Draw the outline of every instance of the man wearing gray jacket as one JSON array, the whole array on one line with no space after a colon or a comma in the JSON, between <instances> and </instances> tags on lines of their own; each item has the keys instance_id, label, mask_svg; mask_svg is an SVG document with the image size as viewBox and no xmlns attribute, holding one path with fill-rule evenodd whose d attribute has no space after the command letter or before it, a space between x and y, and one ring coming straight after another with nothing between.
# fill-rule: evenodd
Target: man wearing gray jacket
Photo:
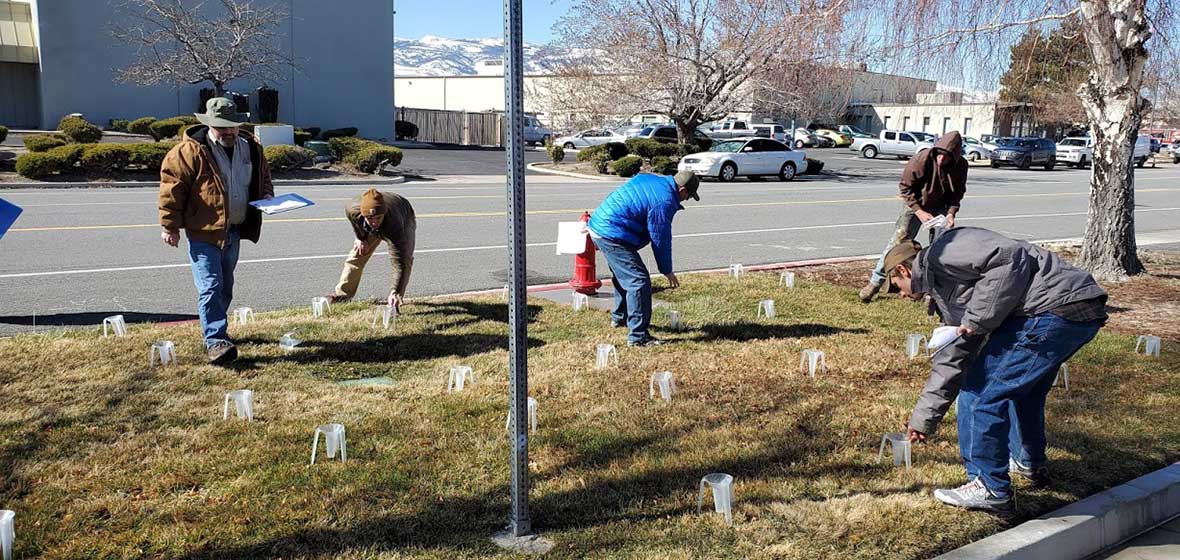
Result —
<instances>
[{"instance_id":1,"label":"man wearing gray jacket","mask_svg":"<svg viewBox=\"0 0 1180 560\"><path fill-rule=\"evenodd\" d=\"M952 506L1006 513L1015 509L1009 472L1025 476L1036 486L1047 482L1044 405L1060 366L1094 337L1106 320L1106 293L1089 274L1067 263L1051 251L980 228L962 227L944 232L925 249L911 241L904 241L886 253L885 265L891 284L906 297L917 301L928 295L945 325L957 326L957 339L935 352L931 374L907 425L910 442L923 441L934 432L956 395L959 442L969 481L959 488L935 490L934 497Z\"/></svg>"}]
</instances>

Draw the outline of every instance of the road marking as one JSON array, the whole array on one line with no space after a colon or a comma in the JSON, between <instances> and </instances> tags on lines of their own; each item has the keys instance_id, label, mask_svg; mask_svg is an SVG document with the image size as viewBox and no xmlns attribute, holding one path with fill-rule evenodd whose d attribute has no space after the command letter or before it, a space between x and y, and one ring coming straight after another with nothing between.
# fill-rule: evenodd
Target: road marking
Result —
<instances>
[{"instance_id":1,"label":"road marking","mask_svg":"<svg viewBox=\"0 0 1180 560\"><path fill-rule=\"evenodd\" d=\"M842 204L898 201L896 196L866 198L818 200L708 204L696 204L689 207L695 209L792 206L806 206L828 204ZM126 229L158 228L160 224L116 224L114 225L55 226L20 228L11 228L8 233L16 233ZM1088 192L1059 192L1050 193L994 194L973 196L972 199L1044 198L1088 196ZM505 217L506 211L472 211L470 212L447 212L418 214L417 219L451 218ZM307 223L337 221L345 221L344 217L321 217L317 218L288 218L266 219L267 224ZM576 215L587 210L585 208L533 210L526 213L531 216L571 214ZM1137 189L1137 193L1172 192L1180 191L1180 188Z\"/></svg>"},{"instance_id":2,"label":"road marking","mask_svg":"<svg viewBox=\"0 0 1180 560\"><path fill-rule=\"evenodd\" d=\"M831 229L869 227L895 224L896 220L881 221L773 228L677 234L674 238L690 238L711 237ZM151 270L190 268L190 264L171 264L40 272L0 274L0 279L39 277ZM1087 212L1062 212L1060 213L1026 214L960 218L959 222L995 221L1000 220L1084 216ZM344 259L348 254L333 254L290 257L281 257L239 260L239 264L248 264L333 259ZM480 246L422 249L416 250L414 254L448 253L491 250L506 250L508 245L484 245ZM1161 212L1180 211L1180 207L1141 209L1136 212ZM539 242L525 244L528 248L556 246L556 242Z\"/></svg>"}]
</instances>

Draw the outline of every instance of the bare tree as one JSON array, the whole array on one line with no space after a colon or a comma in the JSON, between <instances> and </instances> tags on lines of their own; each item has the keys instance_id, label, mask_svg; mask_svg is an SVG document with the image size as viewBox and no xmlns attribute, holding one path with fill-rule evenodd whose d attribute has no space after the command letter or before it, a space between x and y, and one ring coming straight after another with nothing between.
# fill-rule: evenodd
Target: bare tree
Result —
<instances>
[{"instance_id":1,"label":"bare tree","mask_svg":"<svg viewBox=\"0 0 1180 560\"><path fill-rule=\"evenodd\" d=\"M116 80L146 86L169 84L177 86L209 82L218 96L224 94L226 84L235 79L248 77L257 79L265 83L282 82L295 66L294 61L280 49L276 29L287 17L287 12L277 5L259 7L250 0L219 0L221 10L206 6L203 1L185 3L180 0L125 0L123 8L128 25L111 25L112 35L136 48L135 60L128 66L116 71ZM206 16L216 11L216 17Z\"/></svg>"},{"instance_id":2,"label":"bare tree","mask_svg":"<svg viewBox=\"0 0 1180 560\"><path fill-rule=\"evenodd\" d=\"M887 5L868 4L861 16L888 22L876 55L909 66L925 64L925 69L943 74L994 71L993 60L1014 41L1031 28L1052 27L1069 18L1078 17L1091 60L1089 76L1075 93L1085 109L1095 144L1088 220L1080 260L1098 279L1121 280L1144 270L1137 256L1134 223L1134 172L1131 159L1142 116L1149 104L1143 96L1144 69L1151 52L1160 57L1175 71L1176 8L1173 0L961 0L951 3L921 0L897 0Z\"/></svg>"},{"instance_id":3,"label":"bare tree","mask_svg":"<svg viewBox=\"0 0 1180 560\"><path fill-rule=\"evenodd\" d=\"M677 127L680 141L689 142L697 125L726 117L728 113L752 109L756 90L785 71L786 63L806 62L817 37L839 37L844 14L853 0L820 1L814 0L582 0L557 26L563 44L577 52L559 71L559 75L586 85L582 96L568 101L592 106L611 105L617 114L656 113L666 115Z\"/></svg>"}]
</instances>

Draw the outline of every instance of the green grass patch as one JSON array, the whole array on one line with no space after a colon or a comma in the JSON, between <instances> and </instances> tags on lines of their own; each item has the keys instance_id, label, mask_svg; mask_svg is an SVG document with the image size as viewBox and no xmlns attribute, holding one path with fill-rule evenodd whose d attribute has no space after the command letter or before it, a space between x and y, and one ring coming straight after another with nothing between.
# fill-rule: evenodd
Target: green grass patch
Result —
<instances>
[{"instance_id":1,"label":"green grass patch","mask_svg":"<svg viewBox=\"0 0 1180 560\"><path fill-rule=\"evenodd\" d=\"M257 323L231 327L242 357L231 369L205 365L197 326L131 325L129 337L102 339L98 328L18 336L1 341L0 463L4 473L0 507L16 510L18 558L515 558L487 540L508 519L506 307L502 299L486 297L407 304L394 332L371 328L373 307L359 303L335 306L326 318L312 319L307 309L259 314ZM741 281L719 276L689 276L681 289L656 293L668 305L655 313L656 333L674 344L628 350L622 329L611 329L605 313L574 311L536 298L530 300L530 394L539 401L539 431L531 437L532 517L536 529L557 543L549 558L811 558L901 559L930 557L1008 527L995 517L943 507L930 497L930 490L963 482L954 425L947 421L931 443L915 448L913 471L874 464L881 433L899 429L926 378L926 364L904 358L904 335L934 327L919 305L889 297L865 307L852 290L818 282L801 272L795 289L782 288L773 274L749 273ZM1017 484L1019 522L1170 463L1180 457L1180 366L1171 340L1159 360L1132 355L1133 337L1105 330L1071 362L1071 389L1049 394L1049 455L1056 483L1044 491ZM726 528L717 515L695 513L697 483L710 471L735 475L735 526ZM309 460L312 430L329 421L346 425L349 461ZM223 395L241 387L256 391L255 423L221 420ZM678 391L671 403L648 400L648 379L661 369L675 372ZM149 369L148 346L159 339L175 340L182 365ZM804 348L825 350L830 371L811 381L798 368ZM446 394L447 370L458 363L473 366L477 381L460 393ZM595 344L614 343L621 353L618 366L594 370ZM277 340L292 329L306 343L294 352L282 351ZM688 330L666 333L668 309L680 310ZM757 303L774 298L778 317L755 320ZM378 377L392 383L353 387L339 382Z\"/></svg>"}]
</instances>

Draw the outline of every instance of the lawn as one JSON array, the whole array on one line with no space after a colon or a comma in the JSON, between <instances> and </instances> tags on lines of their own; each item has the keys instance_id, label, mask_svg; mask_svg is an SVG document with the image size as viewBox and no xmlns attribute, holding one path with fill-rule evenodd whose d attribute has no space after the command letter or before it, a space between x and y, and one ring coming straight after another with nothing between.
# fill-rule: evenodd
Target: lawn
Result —
<instances>
[{"instance_id":1,"label":"lawn","mask_svg":"<svg viewBox=\"0 0 1180 560\"><path fill-rule=\"evenodd\" d=\"M624 331L609 329L607 315L530 299L530 394L538 400L539 430L530 438L533 526L556 544L551 558L823 558L910 559L944 552L1180 459L1180 364L1176 331L1165 329L1162 358L1135 356L1133 332L1119 331L1122 318L1180 300L1180 279L1166 273L1143 281L1152 287L1123 302L1115 292L1116 319L1071 362L1071 390L1055 389L1049 398L1049 453L1056 485L1043 491L1017 485L1019 515L1011 522L939 505L930 490L963 482L952 421L931 442L915 448L913 471L874 462L882 433L898 430L926 377L924 362L903 356L905 334L933 328L919 305L889 297L864 307L850 286L864 277L865 263L800 270L794 290L779 286L776 273L749 273L742 279L703 275L686 276L682 288L656 294L684 316L687 331L661 334L676 342L659 348L626 349ZM308 308L260 314L256 323L231 327L243 355L233 369L203 365L198 330L193 325L132 325L128 337L102 339L100 329L63 331L1 339L0 466L4 471L0 508L16 510L17 558L514 558L487 540L508 518L506 308L499 296L415 301L407 306L395 332L373 329L368 304L337 305L327 318L313 319ZM728 528L717 513L696 514L697 483L711 471L735 476L734 526ZM311 437L316 425L339 421L347 428L348 462L321 457L309 468ZM256 391L255 422L221 420L224 393L245 387ZM148 347L159 338L175 340L182 364L149 369ZM649 376L660 370L674 371L678 391L670 402L648 400ZM799 355L805 347L824 350L830 370L813 380L799 372ZM448 368L470 364L477 380L459 393L446 391ZM620 347L619 365L594 370L595 345L606 341ZM290 354L279 347L279 336L294 329L306 343ZM758 300L774 298L777 317L755 319ZM385 376L391 384L356 386L339 382ZM666 307L656 312L657 328L667 324Z\"/></svg>"}]
</instances>

